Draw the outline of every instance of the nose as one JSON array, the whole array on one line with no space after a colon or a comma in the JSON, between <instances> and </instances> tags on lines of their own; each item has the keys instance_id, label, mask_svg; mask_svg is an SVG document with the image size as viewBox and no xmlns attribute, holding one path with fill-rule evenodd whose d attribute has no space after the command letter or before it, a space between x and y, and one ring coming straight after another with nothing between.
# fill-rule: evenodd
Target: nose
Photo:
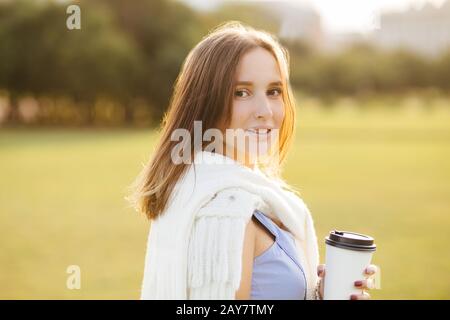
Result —
<instances>
[{"instance_id":1,"label":"nose","mask_svg":"<svg viewBox=\"0 0 450 320\"><path fill-rule=\"evenodd\" d=\"M273 113L270 102L268 98L265 94L260 94L256 100L255 110L254 114L257 119L261 118L270 119L273 115Z\"/></svg>"}]
</instances>

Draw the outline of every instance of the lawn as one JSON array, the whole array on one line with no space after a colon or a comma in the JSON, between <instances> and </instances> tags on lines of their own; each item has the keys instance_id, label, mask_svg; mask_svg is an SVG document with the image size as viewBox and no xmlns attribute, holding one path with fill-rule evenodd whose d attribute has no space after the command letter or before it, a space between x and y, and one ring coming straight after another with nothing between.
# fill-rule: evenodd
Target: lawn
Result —
<instances>
[{"instance_id":1,"label":"lawn","mask_svg":"<svg viewBox=\"0 0 450 320\"><path fill-rule=\"evenodd\" d=\"M0 129L0 299L108 299L139 299L148 226L148 221L128 207L124 199L126 189L150 154L156 138L155 131L144 129ZM381 266L382 289L372 292L372 297L380 299L450 299L450 259L448 247L450 240L450 104L426 111L412 102L400 108L375 107L361 111L348 101L341 101L330 111L324 110L320 103L312 99L303 101L299 110L296 139L285 167L284 177L298 189L313 214L321 252L321 263L324 258L324 236L334 228L370 234L375 237L378 247L373 262ZM78 265L81 269L81 290L69 290L66 286L69 265Z\"/></svg>"}]
</instances>

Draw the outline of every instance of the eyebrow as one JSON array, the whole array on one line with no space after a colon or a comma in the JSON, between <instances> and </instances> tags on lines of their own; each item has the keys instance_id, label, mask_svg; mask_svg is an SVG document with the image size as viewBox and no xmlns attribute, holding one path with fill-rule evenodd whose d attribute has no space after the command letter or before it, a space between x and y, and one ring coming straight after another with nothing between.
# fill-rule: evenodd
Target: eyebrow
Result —
<instances>
[{"instance_id":1,"label":"eyebrow","mask_svg":"<svg viewBox=\"0 0 450 320\"><path fill-rule=\"evenodd\" d=\"M252 86L253 84L253 82L249 81L240 81L236 82L236 85L243 85ZM282 86L282 82L280 81L276 81L269 83L269 86Z\"/></svg>"}]
</instances>

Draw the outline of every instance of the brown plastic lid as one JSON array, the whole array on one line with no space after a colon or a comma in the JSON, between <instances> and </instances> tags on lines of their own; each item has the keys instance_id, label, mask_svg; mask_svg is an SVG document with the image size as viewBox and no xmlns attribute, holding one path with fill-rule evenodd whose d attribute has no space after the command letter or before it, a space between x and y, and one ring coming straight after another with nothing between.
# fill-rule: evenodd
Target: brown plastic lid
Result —
<instances>
[{"instance_id":1,"label":"brown plastic lid","mask_svg":"<svg viewBox=\"0 0 450 320\"><path fill-rule=\"evenodd\" d=\"M324 239L326 244L340 248L359 251L376 251L376 245L374 242L374 238L366 235L352 232L344 231L332 230L334 231L330 231L329 236Z\"/></svg>"}]
</instances>

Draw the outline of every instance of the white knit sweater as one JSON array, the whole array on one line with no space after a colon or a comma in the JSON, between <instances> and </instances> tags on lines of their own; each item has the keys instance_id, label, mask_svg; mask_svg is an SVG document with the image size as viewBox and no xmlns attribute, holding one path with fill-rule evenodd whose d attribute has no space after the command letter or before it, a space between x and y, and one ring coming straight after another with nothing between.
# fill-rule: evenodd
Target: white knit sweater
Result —
<instances>
[{"instance_id":1,"label":"white knit sweater","mask_svg":"<svg viewBox=\"0 0 450 320\"><path fill-rule=\"evenodd\" d=\"M319 260L317 241L312 218L306 204L293 193L282 188L279 183L266 177L259 169L252 170L222 155L201 151L195 155L196 162L191 166L177 184L172 193L167 208L159 218L153 221L150 226L141 295L141 299L234 299L241 280L242 256L245 228L256 208L270 217L277 217L291 232L295 237L300 261L307 277L307 299L314 299L314 290L317 284L317 276L316 271Z\"/></svg>"}]
</instances>

